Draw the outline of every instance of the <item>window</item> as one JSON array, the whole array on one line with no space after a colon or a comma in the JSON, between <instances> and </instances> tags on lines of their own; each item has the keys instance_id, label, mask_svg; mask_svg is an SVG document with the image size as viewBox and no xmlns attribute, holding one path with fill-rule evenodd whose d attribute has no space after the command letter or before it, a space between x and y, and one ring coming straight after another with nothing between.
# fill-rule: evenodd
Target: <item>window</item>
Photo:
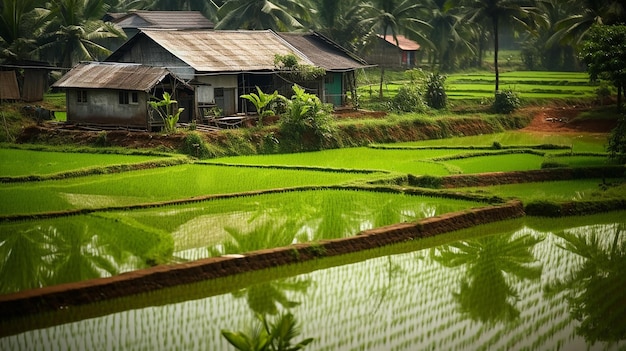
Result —
<instances>
[{"instance_id":1,"label":"window","mask_svg":"<svg viewBox=\"0 0 626 351\"><path fill-rule=\"evenodd\" d=\"M87 103L87 91L85 90L78 90L77 93L77 102L80 103Z\"/></svg>"},{"instance_id":2,"label":"window","mask_svg":"<svg viewBox=\"0 0 626 351\"><path fill-rule=\"evenodd\" d=\"M118 93L119 103L120 104L138 104L138 93L136 92L131 92L121 91Z\"/></svg>"}]
</instances>

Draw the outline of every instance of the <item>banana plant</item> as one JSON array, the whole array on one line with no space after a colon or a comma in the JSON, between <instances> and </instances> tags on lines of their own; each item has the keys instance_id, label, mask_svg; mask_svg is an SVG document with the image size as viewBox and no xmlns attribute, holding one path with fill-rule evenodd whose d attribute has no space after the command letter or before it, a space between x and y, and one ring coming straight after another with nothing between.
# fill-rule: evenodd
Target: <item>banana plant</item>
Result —
<instances>
[{"instance_id":1,"label":"banana plant","mask_svg":"<svg viewBox=\"0 0 626 351\"><path fill-rule=\"evenodd\" d=\"M241 97L247 99L254 105L259 118L258 122L259 126L262 125L262 121L263 117L268 116L274 115L276 113L269 108L271 102L282 97L276 90L271 94L264 93L257 85L256 87L258 94L254 93L247 94L241 95Z\"/></svg>"},{"instance_id":2,"label":"banana plant","mask_svg":"<svg viewBox=\"0 0 626 351\"><path fill-rule=\"evenodd\" d=\"M174 105L178 103L176 100L172 99L172 96L168 92L164 92L162 96L162 100L158 101L149 101L150 107L158 113L164 122L164 131L167 133L175 132L177 123L179 119L180 115L184 110L184 108L178 108L176 112L173 111Z\"/></svg>"}]
</instances>

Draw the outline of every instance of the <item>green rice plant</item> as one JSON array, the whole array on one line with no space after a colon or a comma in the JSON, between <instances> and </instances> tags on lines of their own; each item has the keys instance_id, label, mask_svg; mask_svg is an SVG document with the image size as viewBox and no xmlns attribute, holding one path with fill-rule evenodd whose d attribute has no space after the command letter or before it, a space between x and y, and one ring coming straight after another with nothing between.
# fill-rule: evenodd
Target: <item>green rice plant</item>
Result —
<instances>
[{"instance_id":1,"label":"green rice plant","mask_svg":"<svg viewBox=\"0 0 626 351\"><path fill-rule=\"evenodd\" d=\"M80 208L96 208L131 205L150 202L189 198L213 194L223 194L288 187L342 184L376 176L360 173L340 172L322 172L314 170L261 169L206 165L187 165L159 168L112 174L96 175L87 177L30 183L0 184L0 214L14 214L66 210Z\"/></svg>"},{"instance_id":2,"label":"green rice plant","mask_svg":"<svg viewBox=\"0 0 626 351\"><path fill-rule=\"evenodd\" d=\"M447 161L444 162L460 168L465 173L478 173L493 172L514 171L531 170L540 169L543 161L543 157L530 154L495 154L492 156L488 156L472 157Z\"/></svg>"},{"instance_id":3,"label":"green rice plant","mask_svg":"<svg viewBox=\"0 0 626 351\"><path fill-rule=\"evenodd\" d=\"M52 174L91 167L95 167L107 165L113 165L130 164L165 159L164 155L145 155L147 156L137 155L99 154L91 153L75 153L51 151L35 151L33 150L0 148L0 176L17 176L40 175Z\"/></svg>"}]
</instances>

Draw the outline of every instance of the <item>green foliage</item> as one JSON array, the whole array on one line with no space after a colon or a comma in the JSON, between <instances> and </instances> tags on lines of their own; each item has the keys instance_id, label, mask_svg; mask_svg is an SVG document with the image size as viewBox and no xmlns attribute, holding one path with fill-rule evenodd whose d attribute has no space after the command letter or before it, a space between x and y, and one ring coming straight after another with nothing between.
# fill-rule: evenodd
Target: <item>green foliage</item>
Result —
<instances>
[{"instance_id":1,"label":"green foliage","mask_svg":"<svg viewBox=\"0 0 626 351\"><path fill-rule=\"evenodd\" d=\"M289 312L281 314L275 318L274 322L269 322L264 315L256 314L257 322L247 331L239 331L237 332L226 330L221 331L223 337L238 350L243 351L295 351L303 349L315 339L311 338L304 339L294 344L292 340L300 334L300 329L294 316Z\"/></svg>"},{"instance_id":2,"label":"green foliage","mask_svg":"<svg viewBox=\"0 0 626 351\"><path fill-rule=\"evenodd\" d=\"M323 68L310 65L302 64L298 62L298 58L293 54L289 54L285 55L276 54L274 57L274 65L280 70L284 73L288 74L293 75L296 80L307 81L316 79L324 76L326 72Z\"/></svg>"},{"instance_id":3,"label":"green foliage","mask_svg":"<svg viewBox=\"0 0 626 351\"><path fill-rule=\"evenodd\" d=\"M423 112L427 109L423 99L423 94L421 89L417 85L413 84L406 84L399 89L398 92L391 100L388 104L387 109L394 112Z\"/></svg>"},{"instance_id":4,"label":"green foliage","mask_svg":"<svg viewBox=\"0 0 626 351\"><path fill-rule=\"evenodd\" d=\"M164 127L164 132L171 133L176 131L176 125L178 122L180 115L184 110L184 108L178 108L177 111L173 111L178 102L172 98L168 92L164 92L162 100L158 101L149 101L149 104L152 109L152 111L156 111L163 120L165 124Z\"/></svg>"},{"instance_id":5,"label":"green foliage","mask_svg":"<svg viewBox=\"0 0 626 351\"><path fill-rule=\"evenodd\" d=\"M95 141L94 140L94 145L100 147L104 147L109 146L109 144L107 140L107 135L108 135L107 131L102 131L98 133L98 134Z\"/></svg>"},{"instance_id":6,"label":"green foliage","mask_svg":"<svg viewBox=\"0 0 626 351\"><path fill-rule=\"evenodd\" d=\"M617 126L612 130L610 135L608 139L607 151L609 152L609 158L621 163L626 163L626 116L622 116L618 121Z\"/></svg>"},{"instance_id":7,"label":"green foliage","mask_svg":"<svg viewBox=\"0 0 626 351\"><path fill-rule=\"evenodd\" d=\"M525 211L527 215L533 216L554 217L559 217L561 214L561 205L557 203L551 201L539 200L541 201L536 201L528 203L525 207Z\"/></svg>"},{"instance_id":8,"label":"green foliage","mask_svg":"<svg viewBox=\"0 0 626 351\"><path fill-rule=\"evenodd\" d=\"M446 107L447 103L447 96L445 86L445 81L447 77L438 73L431 73L426 76L425 83L425 98L427 105L433 108L438 109L442 109Z\"/></svg>"},{"instance_id":9,"label":"green foliage","mask_svg":"<svg viewBox=\"0 0 626 351\"><path fill-rule=\"evenodd\" d=\"M495 113L509 114L518 108L521 104L520 98L517 93L513 92L510 88L506 90L502 90L496 91L494 101L492 107Z\"/></svg>"},{"instance_id":10,"label":"green foliage","mask_svg":"<svg viewBox=\"0 0 626 351\"><path fill-rule=\"evenodd\" d=\"M258 86L256 87L258 94L253 93L241 95L241 97L246 99L250 101L255 107L258 115L258 124L260 127L263 123L263 117L273 115L277 113L271 109L271 103L278 99L284 100L285 99L281 94L280 96L276 90L271 94L264 93Z\"/></svg>"},{"instance_id":11,"label":"green foliage","mask_svg":"<svg viewBox=\"0 0 626 351\"><path fill-rule=\"evenodd\" d=\"M547 159L543 161L541 165L541 169L558 168L568 167L568 164L567 164L560 162L557 161L550 157L547 158Z\"/></svg>"},{"instance_id":12,"label":"green foliage","mask_svg":"<svg viewBox=\"0 0 626 351\"><path fill-rule=\"evenodd\" d=\"M305 89L297 85L292 86L294 93L290 101L288 99L287 111L281 118L279 127L280 131L280 139L283 150L292 152L314 150L318 150L322 148L325 143L334 137L335 129L332 122L331 106L323 104L318 97L313 94L306 93Z\"/></svg>"},{"instance_id":13,"label":"green foliage","mask_svg":"<svg viewBox=\"0 0 626 351\"><path fill-rule=\"evenodd\" d=\"M427 188L438 189L442 188L442 178L437 176L423 175L424 176L417 177L413 176L409 176L409 184L413 186L422 187Z\"/></svg>"},{"instance_id":14,"label":"green foliage","mask_svg":"<svg viewBox=\"0 0 626 351\"><path fill-rule=\"evenodd\" d=\"M617 86L622 86L626 85L626 70L623 69L626 67L626 26L622 25L595 25L589 32L588 40L585 41L580 54L581 59L587 66L587 71L591 80L606 79L612 82Z\"/></svg>"},{"instance_id":15,"label":"green foliage","mask_svg":"<svg viewBox=\"0 0 626 351\"><path fill-rule=\"evenodd\" d=\"M191 132L186 135L180 150L182 153L198 158L203 159L213 157L216 155L210 150L208 145L199 133L195 132Z\"/></svg>"}]
</instances>

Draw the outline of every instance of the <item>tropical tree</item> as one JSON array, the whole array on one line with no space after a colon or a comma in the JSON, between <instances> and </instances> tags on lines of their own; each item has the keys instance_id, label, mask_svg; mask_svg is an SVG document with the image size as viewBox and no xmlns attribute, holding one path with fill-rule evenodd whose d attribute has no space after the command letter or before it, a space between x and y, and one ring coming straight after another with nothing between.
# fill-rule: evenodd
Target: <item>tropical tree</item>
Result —
<instances>
[{"instance_id":1,"label":"tropical tree","mask_svg":"<svg viewBox=\"0 0 626 351\"><path fill-rule=\"evenodd\" d=\"M219 21L216 25L215 29L271 29L277 31L286 31L305 27L302 23L308 21L310 13L304 2L293 0L228 0L219 8L218 13Z\"/></svg>"},{"instance_id":2,"label":"tropical tree","mask_svg":"<svg viewBox=\"0 0 626 351\"><path fill-rule=\"evenodd\" d=\"M470 41L473 33L470 26L466 25L461 21L462 17L456 10L455 1L451 0L433 0L434 5L430 12L430 19L428 22L432 28L430 32L429 37L433 44L436 57L433 63L439 65L440 71L450 71L456 68L458 63L464 56L468 56L476 52L476 49Z\"/></svg>"},{"instance_id":3,"label":"tropical tree","mask_svg":"<svg viewBox=\"0 0 626 351\"><path fill-rule=\"evenodd\" d=\"M595 25L589 32L589 39L585 41L581 51L581 59L587 66L587 71L592 81L599 79L605 79L612 82L617 89L617 105L618 111L621 111L622 96L626 87L626 25L614 25L610 26L602 25Z\"/></svg>"},{"instance_id":4,"label":"tropical tree","mask_svg":"<svg viewBox=\"0 0 626 351\"><path fill-rule=\"evenodd\" d=\"M328 37L339 44L355 53L363 49L363 44L361 39L367 36L371 29L359 24L363 18L362 1L356 0L347 0L343 1L329 0L312 0L312 4L316 10L313 13L313 18L310 24L310 28Z\"/></svg>"},{"instance_id":5,"label":"tropical tree","mask_svg":"<svg viewBox=\"0 0 626 351\"><path fill-rule=\"evenodd\" d=\"M125 38L124 31L110 23L106 23L101 20L108 9L103 0L51 0L50 5L50 11L47 17L49 23L41 38L40 55L49 61L67 68L71 67L81 60L96 60L110 54L110 50L98 43L108 39Z\"/></svg>"},{"instance_id":6,"label":"tropical tree","mask_svg":"<svg viewBox=\"0 0 626 351\"><path fill-rule=\"evenodd\" d=\"M566 9L566 16L555 24L557 31L550 39L549 44L556 42L566 43L577 47L586 39L589 32L593 25L606 25L617 24L626 22L626 9L622 0L569 0L566 4L570 6Z\"/></svg>"},{"instance_id":7,"label":"tropical tree","mask_svg":"<svg viewBox=\"0 0 626 351\"><path fill-rule=\"evenodd\" d=\"M531 6L533 1L507 0L466 0L462 1L464 14L464 20L479 24L486 20L489 21L493 37L494 49L495 90L499 91L499 68L498 64L499 42L499 36L502 24L506 22L521 26L530 32L533 18L539 16L538 9Z\"/></svg>"},{"instance_id":8,"label":"tropical tree","mask_svg":"<svg viewBox=\"0 0 626 351\"><path fill-rule=\"evenodd\" d=\"M379 40L375 37L380 33L385 39L389 33L397 45L398 41L397 36L403 33L410 34L420 39L421 42L429 46L433 46L427 37L430 26L426 21L419 19L421 13L428 8L421 3L410 0L376 0L369 3L365 3L360 6L364 19L359 22L359 26L370 28L370 40ZM379 96L382 100L383 94L383 86L385 69L384 65L381 65L381 72ZM384 55L385 46L383 46L383 57Z\"/></svg>"},{"instance_id":9,"label":"tropical tree","mask_svg":"<svg viewBox=\"0 0 626 351\"><path fill-rule=\"evenodd\" d=\"M38 0L5 0L0 3L0 59L9 62L18 62L23 60L36 59L37 38L41 33L45 20L45 15L49 12L43 8L44 1Z\"/></svg>"}]
</instances>

